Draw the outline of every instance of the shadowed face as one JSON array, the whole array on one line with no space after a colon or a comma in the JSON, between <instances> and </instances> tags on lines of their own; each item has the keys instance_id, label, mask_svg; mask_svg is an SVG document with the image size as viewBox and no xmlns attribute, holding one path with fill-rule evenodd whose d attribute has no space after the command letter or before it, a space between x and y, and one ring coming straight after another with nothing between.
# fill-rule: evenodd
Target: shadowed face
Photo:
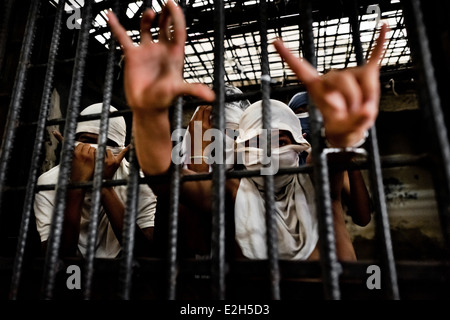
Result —
<instances>
[{"instance_id":1,"label":"shadowed face","mask_svg":"<svg viewBox=\"0 0 450 320\"><path fill-rule=\"evenodd\" d=\"M90 144L97 144L98 142L98 134L82 132L76 135L76 141L83 143ZM118 147L118 144L112 140L108 138L107 142L107 146L112 147Z\"/></svg>"},{"instance_id":2,"label":"shadowed face","mask_svg":"<svg viewBox=\"0 0 450 320\"><path fill-rule=\"evenodd\" d=\"M287 145L294 144L295 142L290 132L285 130L272 130L271 138L272 140L272 148L287 146ZM246 147L253 146L261 146L265 145L265 139L264 135L260 135L246 141L245 144Z\"/></svg>"}]
</instances>

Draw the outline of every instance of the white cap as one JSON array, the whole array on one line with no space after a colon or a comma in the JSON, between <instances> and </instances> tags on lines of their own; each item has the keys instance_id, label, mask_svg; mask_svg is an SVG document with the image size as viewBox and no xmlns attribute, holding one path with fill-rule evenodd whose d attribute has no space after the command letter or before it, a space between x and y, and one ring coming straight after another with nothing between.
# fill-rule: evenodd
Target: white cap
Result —
<instances>
[{"instance_id":1,"label":"white cap","mask_svg":"<svg viewBox=\"0 0 450 320\"><path fill-rule=\"evenodd\" d=\"M292 109L282 102L274 99L270 99L271 121L271 128L274 129L289 131L296 142L301 145L306 149L310 148L310 144L304 138L302 134L302 129L299 121ZM236 141L238 143L242 143L263 133L262 108L262 99L249 106L243 113L239 123L239 136Z\"/></svg>"},{"instance_id":2,"label":"white cap","mask_svg":"<svg viewBox=\"0 0 450 320\"><path fill-rule=\"evenodd\" d=\"M109 128L107 138L115 142L121 147L125 146L126 132L126 123L123 117L113 117L109 119ZM76 133L84 132L98 134L100 133L100 119L96 120L92 120L79 122L77 125ZM101 114L102 110L103 103L97 103L89 106L82 111L80 114L81 115ZM110 112L118 111L114 106L110 106Z\"/></svg>"}]
</instances>

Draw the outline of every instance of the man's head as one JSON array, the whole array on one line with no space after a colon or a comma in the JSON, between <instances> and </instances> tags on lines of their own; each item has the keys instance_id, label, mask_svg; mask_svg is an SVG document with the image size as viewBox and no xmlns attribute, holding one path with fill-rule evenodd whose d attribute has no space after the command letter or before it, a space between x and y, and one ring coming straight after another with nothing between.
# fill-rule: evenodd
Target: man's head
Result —
<instances>
[{"instance_id":1,"label":"man's head","mask_svg":"<svg viewBox=\"0 0 450 320\"><path fill-rule=\"evenodd\" d=\"M225 120L226 124L225 125L226 129L238 130L239 122L243 112L250 106L250 102L246 99L245 100L241 100L229 102L225 102ZM242 94L244 93L238 88L227 84L225 86L225 92L227 96Z\"/></svg>"},{"instance_id":2,"label":"man's head","mask_svg":"<svg viewBox=\"0 0 450 320\"><path fill-rule=\"evenodd\" d=\"M309 98L307 93L308 92L304 91L296 94L292 97L288 104L289 107L293 110L295 114L306 112L308 109Z\"/></svg>"},{"instance_id":3,"label":"man's head","mask_svg":"<svg viewBox=\"0 0 450 320\"><path fill-rule=\"evenodd\" d=\"M262 112L263 110L262 101L255 102L245 110L239 124L239 135L236 141L238 145L237 150L239 154L237 159L248 169L261 169L261 174L263 175L276 173L280 167L289 167L298 166L299 160L299 153L310 148L310 144L303 138L301 126L294 112L285 104L280 101L271 99L270 101L271 121L271 131L269 132L263 128ZM276 186L285 185L285 180L277 177ZM270 147L271 151L268 150L268 136L271 140Z\"/></svg>"},{"instance_id":4,"label":"man's head","mask_svg":"<svg viewBox=\"0 0 450 320\"><path fill-rule=\"evenodd\" d=\"M123 117L111 117L109 120L109 128L107 138L107 145L113 147L124 147L125 143L126 135L126 123ZM92 120L79 122L77 126L76 133L76 140L80 142L92 144L97 144L97 139L100 132L100 119L96 120ZM97 103L89 106L82 111L80 115L100 114L102 110L102 103ZM110 112L118 111L117 109L110 105Z\"/></svg>"},{"instance_id":5,"label":"man's head","mask_svg":"<svg viewBox=\"0 0 450 320\"><path fill-rule=\"evenodd\" d=\"M299 145L307 149L310 147L309 143L303 138L301 126L294 112L285 104L278 100L270 99L271 121L271 127L273 131L277 133L277 137L281 138L288 137L291 142ZM236 143L244 143L264 133L262 117L262 100L254 103L245 110L241 118L239 125L239 136Z\"/></svg>"}]
</instances>

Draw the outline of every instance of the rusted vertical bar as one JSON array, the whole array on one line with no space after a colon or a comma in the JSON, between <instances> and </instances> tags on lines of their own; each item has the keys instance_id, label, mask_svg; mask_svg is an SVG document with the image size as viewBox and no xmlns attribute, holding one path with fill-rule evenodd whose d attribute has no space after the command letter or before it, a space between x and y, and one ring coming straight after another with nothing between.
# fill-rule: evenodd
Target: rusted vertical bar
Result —
<instances>
[{"instance_id":1,"label":"rusted vertical bar","mask_svg":"<svg viewBox=\"0 0 450 320\"><path fill-rule=\"evenodd\" d=\"M124 300L129 300L131 297L132 279L134 263L134 258L135 230L136 226L135 223L138 212L138 199L140 184L139 186L140 169L136 154L133 136L130 143L131 147L129 154L130 166L130 170L127 187L127 197L126 210L124 218L124 226L122 243L123 253L120 267L119 282L119 297ZM152 0L148 0L144 2L144 9L152 8Z\"/></svg>"},{"instance_id":2,"label":"rusted vertical bar","mask_svg":"<svg viewBox=\"0 0 450 320\"><path fill-rule=\"evenodd\" d=\"M42 149L44 141L44 135L46 124L46 120L49 112L50 102L53 86L53 81L55 69L55 63L60 41L62 17L64 12L65 0L61 0L58 4L54 25L50 47L46 73L44 81L43 92L41 100L40 109L31 163L28 179L22 214L22 218L12 276L10 288L10 299L13 300L17 299L18 289L20 282L27 238L30 220L39 170L43 154Z\"/></svg>"},{"instance_id":3,"label":"rusted vertical bar","mask_svg":"<svg viewBox=\"0 0 450 320\"><path fill-rule=\"evenodd\" d=\"M368 141L369 157L369 166L371 189L375 207L376 235L381 246L381 254L383 266L383 276L384 286L388 297L392 299L399 299L399 294L397 280L397 274L396 270L391 237L390 228L382 178L382 174L381 163L375 125L370 130ZM355 50L356 59L359 66L365 64L360 36L359 23L358 18L359 14L356 0L352 0L349 4L349 19L351 27L353 43Z\"/></svg>"},{"instance_id":4,"label":"rusted vertical bar","mask_svg":"<svg viewBox=\"0 0 450 320\"><path fill-rule=\"evenodd\" d=\"M327 159L327 155L324 151L324 144L321 135L321 130L322 124L320 112L310 101L310 115L312 138L312 156L315 160L314 165L314 173L316 197L316 203L319 226L319 243L323 280L325 298L335 300L340 299L339 275L343 269L337 259L335 233L334 235L333 217L331 203L329 173ZM314 38L312 26L313 22L311 0L305 0L300 3L303 30L304 48L304 57L316 68L316 60L314 46Z\"/></svg>"},{"instance_id":5,"label":"rusted vertical bar","mask_svg":"<svg viewBox=\"0 0 450 320\"><path fill-rule=\"evenodd\" d=\"M225 300L225 180L225 164L212 163L212 175L213 191L212 210L213 214L212 223L212 263L213 295L215 299ZM224 64L225 15L224 0L214 1L214 55L215 59L214 68L214 89L216 96L216 101L212 110L213 123L213 127L217 129L223 134L225 131L225 89L224 77L225 73ZM225 137L223 137L222 145L225 145ZM221 159L225 159L224 149Z\"/></svg>"},{"instance_id":6,"label":"rusted vertical bar","mask_svg":"<svg viewBox=\"0 0 450 320\"><path fill-rule=\"evenodd\" d=\"M0 37L0 75L2 74L5 54L6 48L7 39L9 34L10 24L10 20L12 8L12 5L13 1L11 0L3 0L1 6L2 10L1 14ZM1 80L1 75L0 78Z\"/></svg>"},{"instance_id":7,"label":"rusted vertical bar","mask_svg":"<svg viewBox=\"0 0 450 320\"><path fill-rule=\"evenodd\" d=\"M138 209L138 203L140 170L136 155L136 152L134 144L134 140L132 137L131 144L131 148L129 153L130 165L130 170L127 187L127 195L126 210L124 220L124 226L122 243L123 253L120 269L119 295L121 299L129 300L131 296L132 279L134 262L134 253L133 255L135 236L136 220Z\"/></svg>"},{"instance_id":8,"label":"rusted vertical bar","mask_svg":"<svg viewBox=\"0 0 450 320\"><path fill-rule=\"evenodd\" d=\"M31 58L36 28L36 22L41 2L38 0L36 1L32 1L30 6L24 38L21 49L17 71L10 102L6 124L0 151L0 207L2 206L4 189L9 165L12 155L16 133L20 117L21 108L27 80L28 68Z\"/></svg>"},{"instance_id":9,"label":"rusted vertical bar","mask_svg":"<svg viewBox=\"0 0 450 320\"><path fill-rule=\"evenodd\" d=\"M168 300L176 300L176 293L178 269L178 261L177 257L178 247L177 249L178 241L177 242L178 234L178 215L180 196L181 172L181 164L173 164L173 169L170 184L170 197L169 220L169 233L168 258ZM181 129L182 125L183 99L180 96L175 103L172 121L172 126L173 130ZM180 1L180 5L184 10L185 6L185 1Z\"/></svg>"},{"instance_id":10,"label":"rusted vertical bar","mask_svg":"<svg viewBox=\"0 0 450 320\"><path fill-rule=\"evenodd\" d=\"M69 101L64 133L64 141L62 147L62 152L60 164L60 170L56 187L55 203L55 207L52 218L52 223L49 234L47 251L45 260L42 299L52 299L55 284L55 280L59 265L59 253L66 202L66 198L73 156L73 151L78 118L85 66L89 41L89 32L92 26L92 8L93 0L87 0L83 8L82 23L76 51L75 63L73 71L72 82L69 97Z\"/></svg>"},{"instance_id":11,"label":"rusted vertical bar","mask_svg":"<svg viewBox=\"0 0 450 320\"><path fill-rule=\"evenodd\" d=\"M272 174L264 175L264 190L266 217L267 240L271 290L272 299L276 300L280 300L280 274L278 260L278 240L275 217L275 202L274 179ZM271 133L272 129L271 125L270 92L270 75L268 55L267 30L267 1L261 0L260 7L260 26L262 74L261 79L262 103L262 110L263 128L267 134L266 152L263 154L270 159L272 146L271 139ZM263 163L269 163L265 159Z\"/></svg>"},{"instance_id":12,"label":"rusted vertical bar","mask_svg":"<svg viewBox=\"0 0 450 320\"><path fill-rule=\"evenodd\" d=\"M114 81L114 71L116 44L115 38L111 37L109 41L109 52L108 52L103 95L103 104L101 112L100 125L98 140L98 149L96 156L93 181L92 196L92 204L90 212L90 221L88 231L88 238L86 250L85 261L83 293L83 298L86 300L91 299L92 283L94 272L94 268L95 248L98 231L98 221L101 205L101 191L103 180L104 163L106 151L106 145L108 137L109 125L109 117L112 92ZM112 6L113 12L118 12L118 0L114 0Z\"/></svg>"},{"instance_id":13,"label":"rusted vertical bar","mask_svg":"<svg viewBox=\"0 0 450 320\"><path fill-rule=\"evenodd\" d=\"M430 135L430 147L434 153L431 158L435 173L436 186L435 190L437 198L440 217L446 248L447 257L450 250L450 146L448 138L448 130L444 121L443 107L439 93L429 42L420 1L414 0L406 0L401 3L403 3L405 22L407 28L412 57L416 70L418 78L418 94L421 107L426 125L427 135Z\"/></svg>"}]
</instances>

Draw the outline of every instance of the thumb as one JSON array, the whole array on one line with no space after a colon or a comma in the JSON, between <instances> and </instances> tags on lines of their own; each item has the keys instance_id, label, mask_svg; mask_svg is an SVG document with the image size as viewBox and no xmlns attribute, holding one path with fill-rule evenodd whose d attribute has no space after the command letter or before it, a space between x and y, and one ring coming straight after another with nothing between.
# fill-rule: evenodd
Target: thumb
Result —
<instances>
[{"instance_id":1,"label":"thumb","mask_svg":"<svg viewBox=\"0 0 450 320\"><path fill-rule=\"evenodd\" d=\"M124 158L131 148L131 147L129 144L128 146L121 150L119 154L117 155L116 159L119 160L120 163Z\"/></svg>"},{"instance_id":2,"label":"thumb","mask_svg":"<svg viewBox=\"0 0 450 320\"><path fill-rule=\"evenodd\" d=\"M52 133L54 136L59 142L60 143L62 143L64 140L64 138L60 132L56 130L53 130Z\"/></svg>"},{"instance_id":3,"label":"thumb","mask_svg":"<svg viewBox=\"0 0 450 320\"><path fill-rule=\"evenodd\" d=\"M205 101L212 102L215 100L215 95L213 91L206 85L198 83L183 83L180 88L180 94L185 94L196 97Z\"/></svg>"}]
</instances>

